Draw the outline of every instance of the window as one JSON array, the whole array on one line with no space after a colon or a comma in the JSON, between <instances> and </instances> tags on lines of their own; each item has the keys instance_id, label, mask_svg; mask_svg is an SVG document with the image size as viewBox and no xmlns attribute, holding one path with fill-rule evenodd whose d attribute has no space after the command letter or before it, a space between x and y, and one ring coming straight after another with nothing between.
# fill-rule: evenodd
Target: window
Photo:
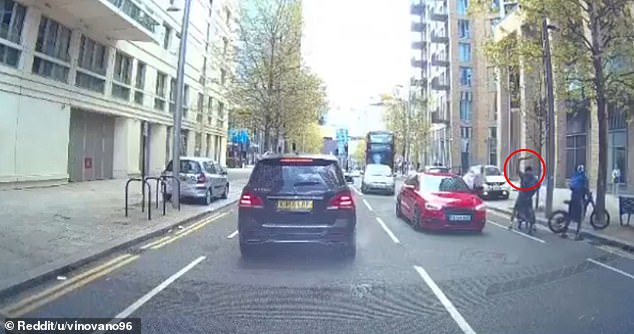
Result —
<instances>
[{"instance_id":1,"label":"window","mask_svg":"<svg viewBox=\"0 0 634 334\"><path fill-rule=\"evenodd\" d=\"M229 42L227 38L225 37L223 37L223 56L226 56L228 48L228 44Z\"/></svg>"},{"instance_id":2,"label":"window","mask_svg":"<svg viewBox=\"0 0 634 334\"><path fill-rule=\"evenodd\" d=\"M216 121L216 126L220 128L222 128L224 124L224 103L222 102L218 102L218 113Z\"/></svg>"},{"instance_id":3,"label":"window","mask_svg":"<svg viewBox=\"0 0 634 334\"><path fill-rule=\"evenodd\" d=\"M75 86L87 89L96 92L100 93L104 93L105 87L105 80L83 72L77 71L76 75Z\"/></svg>"},{"instance_id":4,"label":"window","mask_svg":"<svg viewBox=\"0 0 634 334\"><path fill-rule=\"evenodd\" d=\"M195 156L199 157L201 153L202 149L202 134L197 132L195 135L194 156ZM204 167L208 172L212 173L212 169L215 173L215 168L213 165L206 162L202 162Z\"/></svg>"},{"instance_id":5,"label":"window","mask_svg":"<svg viewBox=\"0 0 634 334\"><path fill-rule=\"evenodd\" d=\"M226 71L225 69L221 69L221 85L223 85L224 87L226 80Z\"/></svg>"},{"instance_id":6,"label":"window","mask_svg":"<svg viewBox=\"0 0 634 334\"><path fill-rule=\"evenodd\" d=\"M84 69L101 75L105 75L107 66L106 48L107 47L83 35L81 39L80 49L79 53L78 66Z\"/></svg>"},{"instance_id":7,"label":"window","mask_svg":"<svg viewBox=\"0 0 634 334\"><path fill-rule=\"evenodd\" d=\"M196 120L198 123L202 123L203 119L204 98L204 95L201 93L198 93L197 108Z\"/></svg>"},{"instance_id":8,"label":"window","mask_svg":"<svg viewBox=\"0 0 634 334\"><path fill-rule=\"evenodd\" d=\"M172 78L171 77L170 84L169 99L170 103L169 104L169 112L174 114L175 110L176 90L176 79Z\"/></svg>"},{"instance_id":9,"label":"window","mask_svg":"<svg viewBox=\"0 0 634 334\"><path fill-rule=\"evenodd\" d=\"M57 22L44 16L41 16L35 50L38 52L50 57L56 58L65 62L69 62L70 58L69 51L71 35L71 30Z\"/></svg>"},{"instance_id":10,"label":"window","mask_svg":"<svg viewBox=\"0 0 634 334\"><path fill-rule=\"evenodd\" d=\"M491 27L489 36L492 36L495 31L495 29L497 25L500 21L500 18L495 18L490 20L490 27Z\"/></svg>"},{"instance_id":11,"label":"window","mask_svg":"<svg viewBox=\"0 0 634 334\"><path fill-rule=\"evenodd\" d=\"M17 44L21 44L21 37L24 21L26 11L26 7L12 0L0 0L0 38ZM0 62L2 58L2 51L0 51Z\"/></svg>"},{"instance_id":12,"label":"window","mask_svg":"<svg viewBox=\"0 0 634 334\"><path fill-rule=\"evenodd\" d=\"M230 26L231 17L231 13L227 8L226 11L226 25L229 26Z\"/></svg>"},{"instance_id":13,"label":"window","mask_svg":"<svg viewBox=\"0 0 634 334\"><path fill-rule=\"evenodd\" d=\"M117 51L115 58L115 64L113 78L112 91L112 95L125 100L129 100L130 96L130 86L131 82L132 66L132 58Z\"/></svg>"},{"instance_id":14,"label":"window","mask_svg":"<svg viewBox=\"0 0 634 334\"><path fill-rule=\"evenodd\" d=\"M471 62L472 58L471 49L471 44L469 43L459 43L459 61L464 63L468 63Z\"/></svg>"},{"instance_id":15,"label":"window","mask_svg":"<svg viewBox=\"0 0 634 334\"><path fill-rule=\"evenodd\" d=\"M146 64L137 60L137 65L135 83L135 89L134 99L135 103L140 104L138 105L143 105L144 95L145 80L146 72Z\"/></svg>"},{"instance_id":16,"label":"window","mask_svg":"<svg viewBox=\"0 0 634 334\"><path fill-rule=\"evenodd\" d=\"M207 118L207 122L210 126L212 122L213 107L212 106L213 99L210 95L208 98L207 113L208 114Z\"/></svg>"},{"instance_id":17,"label":"window","mask_svg":"<svg viewBox=\"0 0 634 334\"><path fill-rule=\"evenodd\" d=\"M466 39L471 38L470 29L470 21L468 20L464 20L460 19L459 21L458 19L458 26L459 38L461 38Z\"/></svg>"},{"instance_id":18,"label":"window","mask_svg":"<svg viewBox=\"0 0 634 334\"><path fill-rule=\"evenodd\" d=\"M210 157L211 143L211 134L206 134L206 153L205 157Z\"/></svg>"},{"instance_id":19,"label":"window","mask_svg":"<svg viewBox=\"0 0 634 334\"><path fill-rule=\"evenodd\" d=\"M459 15L467 15L467 10L469 5L469 1L467 0L458 0L457 3L457 11Z\"/></svg>"},{"instance_id":20,"label":"window","mask_svg":"<svg viewBox=\"0 0 634 334\"><path fill-rule=\"evenodd\" d=\"M497 165L497 128L495 127L491 127L490 126L487 140L488 144L489 159L488 163L492 165Z\"/></svg>"},{"instance_id":21,"label":"window","mask_svg":"<svg viewBox=\"0 0 634 334\"><path fill-rule=\"evenodd\" d=\"M337 189L346 185L346 183L341 169L336 161L328 160L316 159L310 162L302 162L302 163L282 161L278 159L270 159L268 160L262 160L256 164L250 179L251 185L256 188L279 189L279 192L318 191Z\"/></svg>"},{"instance_id":22,"label":"window","mask_svg":"<svg viewBox=\"0 0 634 334\"><path fill-rule=\"evenodd\" d=\"M183 117L187 117L190 104L190 98L189 100L190 93L190 89L189 85L185 84L184 86L183 99L183 109L182 113Z\"/></svg>"},{"instance_id":23,"label":"window","mask_svg":"<svg viewBox=\"0 0 634 334\"><path fill-rule=\"evenodd\" d=\"M460 137L464 139L468 139L472 138L472 128L470 127L461 127L460 130Z\"/></svg>"},{"instance_id":24,"label":"window","mask_svg":"<svg viewBox=\"0 0 634 334\"><path fill-rule=\"evenodd\" d=\"M66 83L68 82L69 67L61 65L57 63L50 61L44 59L36 56L33 62L32 72L38 75L58 81Z\"/></svg>"},{"instance_id":25,"label":"window","mask_svg":"<svg viewBox=\"0 0 634 334\"><path fill-rule=\"evenodd\" d=\"M164 34L163 39L163 43L162 45L164 49L169 50L171 42L172 34L172 29L167 23L163 23Z\"/></svg>"},{"instance_id":26,"label":"window","mask_svg":"<svg viewBox=\"0 0 634 334\"><path fill-rule=\"evenodd\" d=\"M157 76L155 90L154 109L159 110L165 110L165 100L167 75L158 71Z\"/></svg>"},{"instance_id":27,"label":"window","mask_svg":"<svg viewBox=\"0 0 634 334\"><path fill-rule=\"evenodd\" d=\"M488 89L491 90L497 90L497 75L495 67L491 66L492 67L487 67L487 71Z\"/></svg>"},{"instance_id":28,"label":"window","mask_svg":"<svg viewBox=\"0 0 634 334\"><path fill-rule=\"evenodd\" d=\"M460 107L460 120L465 121L471 121L472 119L472 113L473 101L472 103L473 97L472 98L473 94L472 92L461 92Z\"/></svg>"},{"instance_id":29,"label":"window","mask_svg":"<svg viewBox=\"0 0 634 334\"><path fill-rule=\"evenodd\" d=\"M460 82L462 86L465 86L470 87L472 84L472 68L470 67L460 67Z\"/></svg>"}]
</instances>

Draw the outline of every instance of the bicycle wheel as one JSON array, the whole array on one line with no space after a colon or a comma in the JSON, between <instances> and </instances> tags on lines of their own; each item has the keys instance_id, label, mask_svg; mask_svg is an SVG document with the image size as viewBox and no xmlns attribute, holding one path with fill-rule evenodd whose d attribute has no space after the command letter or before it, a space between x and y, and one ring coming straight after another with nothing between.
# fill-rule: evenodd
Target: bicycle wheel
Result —
<instances>
[{"instance_id":1,"label":"bicycle wheel","mask_svg":"<svg viewBox=\"0 0 634 334\"><path fill-rule=\"evenodd\" d=\"M567 227L569 223L568 212L564 210L558 210L553 212L549 218L548 222L548 226L550 230L554 233L560 233L564 231Z\"/></svg>"},{"instance_id":2,"label":"bicycle wheel","mask_svg":"<svg viewBox=\"0 0 634 334\"><path fill-rule=\"evenodd\" d=\"M604 222L600 223L597 220L595 211L593 211L590 217L590 223L593 228L597 230L601 230L604 229L609 226L610 222L610 218L609 214L607 210L604 210Z\"/></svg>"}]
</instances>

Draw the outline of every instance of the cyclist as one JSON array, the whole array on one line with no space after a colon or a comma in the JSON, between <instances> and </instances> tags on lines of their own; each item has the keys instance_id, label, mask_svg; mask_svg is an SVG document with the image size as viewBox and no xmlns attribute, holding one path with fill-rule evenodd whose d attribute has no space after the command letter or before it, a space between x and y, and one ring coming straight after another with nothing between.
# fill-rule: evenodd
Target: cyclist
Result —
<instances>
[{"instance_id":1,"label":"cyclist","mask_svg":"<svg viewBox=\"0 0 634 334\"><path fill-rule=\"evenodd\" d=\"M518 213L522 214L524 218L534 219L533 203L532 198L536 192L536 188L531 190L524 190L520 191L516 200L513 210L510 224L507 229L512 229L514 221L518 216ZM533 173L532 166L527 166L523 173L521 170L518 163L518 169L517 171L520 177L520 188L530 188L537 184L537 178ZM517 160L520 161L529 159L532 157L521 157ZM518 218L518 224L522 223Z\"/></svg>"},{"instance_id":2,"label":"cyclist","mask_svg":"<svg viewBox=\"0 0 634 334\"><path fill-rule=\"evenodd\" d=\"M589 194L588 179L586 175L584 165L579 165L576 170L570 181L571 198L569 204L568 212L569 212L568 218L571 221L577 222L577 228L575 240L581 240L580 232L581 224L585 208L585 199ZM567 236L567 226L562 232L561 237L566 238Z\"/></svg>"}]
</instances>

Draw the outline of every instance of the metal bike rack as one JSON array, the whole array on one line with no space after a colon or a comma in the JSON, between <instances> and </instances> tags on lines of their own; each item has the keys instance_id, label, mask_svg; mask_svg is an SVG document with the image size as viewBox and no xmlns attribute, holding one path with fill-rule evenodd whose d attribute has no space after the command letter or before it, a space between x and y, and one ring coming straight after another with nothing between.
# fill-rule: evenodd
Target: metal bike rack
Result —
<instances>
[{"instance_id":1,"label":"metal bike rack","mask_svg":"<svg viewBox=\"0 0 634 334\"><path fill-rule=\"evenodd\" d=\"M160 208L159 207L159 191L163 196L163 216L167 215L166 214L166 200L165 202L166 185L164 179L160 177L156 177L148 176L149 177L145 177L145 180L149 182L148 180L155 180L156 182L156 193L155 197L156 209Z\"/></svg>"},{"instance_id":2,"label":"metal bike rack","mask_svg":"<svg viewBox=\"0 0 634 334\"><path fill-rule=\"evenodd\" d=\"M162 175L160 178L164 180L164 184L166 187L166 183L165 180L170 179L176 181L179 191L180 194L180 186L181 184L180 179L172 175ZM181 211L181 205L179 200L177 210ZM164 201L165 203L165 198ZM165 196L165 193L164 194Z\"/></svg>"},{"instance_id":3,"label":"metal bike rack","mask_svg":"<svg viewBox=\"0 0 634 334\"><path fill-rule=\"evenodd\" d=\"M142 184L143 193L145 193L145 188L147 185L148 197L147 206L148 220L151 220L151 187L148 181L140 178L131 178L126 182L125 191L125 216L128 217L128 209L129 205L128 201L129 197L129 187L130 183L135 182L141 182ZM143 196L141 204L142 212L144 212L145 204L145 196Z\"/></svg>"}]
</instances>

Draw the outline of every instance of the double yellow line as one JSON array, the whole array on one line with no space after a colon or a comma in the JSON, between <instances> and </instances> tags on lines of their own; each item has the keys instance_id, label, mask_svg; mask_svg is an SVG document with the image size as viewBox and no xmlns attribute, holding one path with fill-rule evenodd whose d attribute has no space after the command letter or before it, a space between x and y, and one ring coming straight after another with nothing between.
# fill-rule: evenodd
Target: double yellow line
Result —
<instances>
[{"instance_id":1,"label":"double yellow line","mask_svg":"<svg viewBox=\"0 0 634 334\"><path fill-rule=\"evenodd\" d=\"M201 221L194 224L182 230L177 231L174 235L161 238L145 245L140 248L142 249L157 249L162 247L173 242L190 234L202 228L208 224L221 218L228 214L228 212L223 213Z\"/></svg>"},{"instance_id":2,"label":"double yellow line","mask_svg":"<svg viewBox=\"0 0 634 334\"><path fill-rule=\"evenodd\" d=\"M11 317L19 317L32 311L54 300L103 276L134 261L139 258L139 255L124 254L74 277L41 292L21 300L1 311Z\"/></svg>"},{"instance_id":3,"label":"double yellow line","mask_svg":"<svg viewBox=\"0 0 634 334\"><path fill-rule=\"evenodd\" d=\"M68 293L100 278L138 259L140 255L125 254L114 258L104 263L67 280L36 294L30 296L4 308L1 312L9 317L20 317L33 311ZM145 245L140 248L144 249L157 249L162 247L188 235L214 221L228 214L228 211L196 223L182 230L177 231L174 235L164 237Z\"/></svg>"}]
</instances>

